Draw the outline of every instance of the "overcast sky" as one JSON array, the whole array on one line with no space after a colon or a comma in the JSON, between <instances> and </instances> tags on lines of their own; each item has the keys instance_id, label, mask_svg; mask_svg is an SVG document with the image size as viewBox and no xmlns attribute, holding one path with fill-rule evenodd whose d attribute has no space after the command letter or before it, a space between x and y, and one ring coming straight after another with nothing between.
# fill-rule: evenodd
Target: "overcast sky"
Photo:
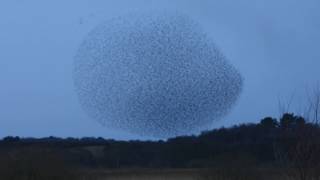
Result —
<instances>
[{"instance_id":1,"label":"overcast sky","mask_svg":"<svg viewBox=\"0 0 320 180\"><path fill-rule=\"evenodd\" d=\"M125 139L144 138L138 136L104 127L88 117L80 107L73 85L72 76L72 68L73 58L79 45L87 33L104 20L130 12L160 10L178 11L188 15L199 22L210 35L234 66L238 68L244 78L244 89L236 106L229 115L217 123L213 124L213 127L227 126L244 122L256 122L266 116L279 117L278 98L287 101L294 95L291 111L302 112L303 108L298 102L303 101L306 89L311 88L320 82L320 0L314 0L203 0L74 0L0 0L0 137L11 135L42 137L40 136L101 136L106 138Z\"/></svg>"}]
</instances>

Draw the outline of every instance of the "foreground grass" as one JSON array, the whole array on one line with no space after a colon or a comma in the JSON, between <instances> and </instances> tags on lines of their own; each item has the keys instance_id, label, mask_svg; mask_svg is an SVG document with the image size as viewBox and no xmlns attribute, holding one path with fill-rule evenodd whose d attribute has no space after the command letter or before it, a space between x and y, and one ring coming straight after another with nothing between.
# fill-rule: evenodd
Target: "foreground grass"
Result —
<instances>
[{"instance_id":1,"label":"foreground grass","mask_svg":"<svg viewBox=\"0 0 320 180\"><path fill-rule=\"evenodd\" d=\"M82 171L79 179L84 180L265 180L278 180L287 179L282 175L280 171L267 169L254 169L256 170L248 169L242 169L238 168L236 169L141 169L119 170L88 170Z\"/></svg>"}]
</instances>

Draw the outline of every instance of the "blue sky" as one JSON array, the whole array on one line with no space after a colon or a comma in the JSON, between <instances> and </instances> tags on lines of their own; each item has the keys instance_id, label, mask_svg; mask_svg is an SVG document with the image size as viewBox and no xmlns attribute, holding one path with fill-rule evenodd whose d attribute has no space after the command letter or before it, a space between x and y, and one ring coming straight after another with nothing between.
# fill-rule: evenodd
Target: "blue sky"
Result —
<instances>
[{"instance_id":1,"label":"blue sky","mask_svg":"<svg viewBox=\"0 0 320 180\"><path fill-rule=\"evenodd\" d=\"M288 101L294 95L294 102L290 109L299 113L303 112L303 108L300 102L304 102L305 91L320 82L320 20L320 0L244 0L240 1L232 0L160 0L71 0L67 1L61 0L0 0L0 137L9 135L30 136L73 136L77 137L86 136L101 136L106 138L127 139L145 138L102 126L87 116L79 105L73 85L72 78L72 68L73 58L79 45L87 33L104 20L117 16L136 11L145 11L162 10L177 11L187 14L200 23L224 53L233 65L237 67L245 79L243 92L236 106L228 116L211 126L217 127L246 122L255 122L266 116L279 117L278 100Z\"/></svg>"}]
</instances>

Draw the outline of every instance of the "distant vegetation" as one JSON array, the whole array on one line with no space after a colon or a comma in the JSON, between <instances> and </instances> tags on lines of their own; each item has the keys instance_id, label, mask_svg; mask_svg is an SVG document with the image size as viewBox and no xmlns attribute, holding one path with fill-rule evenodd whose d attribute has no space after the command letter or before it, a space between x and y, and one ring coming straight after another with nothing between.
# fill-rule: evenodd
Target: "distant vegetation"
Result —
<instances>
[{"instance_id":1,"label":"distant vegetation","mask_svg":"<svg viewBox=\"0 0 320 180\"><path fill-rule=\"evenodd\" d=\"M285 176L299 177L304 180L317 176L320 169L320 126L314 122L308 122L302 117L286 113L279 120L269 117L264 118L257 124L245 124L203 132L198 136L186 136L173 138L166 141L126 141L106 140L102 138L61 138L51 137L38 139L32 138L6 137L0 141L0 176L13 180L19 179L19 176L27 177L31 180L44 179L72 179L75 172L81 169L103 169L162 168L168 169L177 168L193 169L197 168L212 169L216 172L227 174L232 171L241 171L241 173L256 173L258 169L281 170ZM211 177L207 173L206 177Z\"/></svg>"}]
</instances>

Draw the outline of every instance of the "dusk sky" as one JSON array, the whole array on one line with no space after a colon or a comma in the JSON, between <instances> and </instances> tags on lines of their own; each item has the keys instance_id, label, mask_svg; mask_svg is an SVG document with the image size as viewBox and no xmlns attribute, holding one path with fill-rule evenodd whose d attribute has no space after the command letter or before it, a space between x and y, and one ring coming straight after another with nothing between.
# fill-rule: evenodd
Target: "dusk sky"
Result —
<instances>
[{"instance_id":1,"label":"dusk sky","mask_svg":"<svg viewBox=\"0 0 320 180\"><path fill-rule=\"evenodd\" d=\"M105 20L132 12L175 11L183 13L198 21L231 63L237 68L244 78L243 91L236 105L228 116L213 124L207 129L248 122L256 122L266 116L280 117L278 102L280 98L284 102L293 98L290 110L300 114L304 112L303 104L307 91L320 83L320 0L244 0L240 1L232 0L203 0L199 1L183 0L73 0L66 1L62 0L49 1L39 0L0 0L0 137L11 135L29 137L57 136L64 137L100 136L105 138L128 139L146 138L103 126L86 115L79 103L74 88L72 76L72 66L77 49L88 32Z\"/></svg>"}]
</instances>

